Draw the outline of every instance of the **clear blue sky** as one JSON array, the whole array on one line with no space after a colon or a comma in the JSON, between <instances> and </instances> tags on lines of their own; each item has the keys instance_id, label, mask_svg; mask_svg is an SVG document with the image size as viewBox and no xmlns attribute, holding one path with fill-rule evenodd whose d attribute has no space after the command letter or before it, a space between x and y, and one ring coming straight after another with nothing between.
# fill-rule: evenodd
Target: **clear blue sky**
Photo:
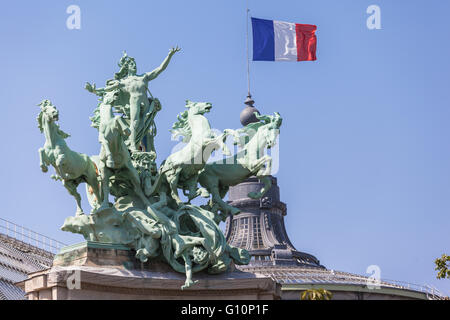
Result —
<instances>
[{"instance_id":1,"label":"clear blue sky","mask_svg":"<svg viewBox=\"0 0 450 320\"><path fill-rule=\"evenodd\" d=\"M292 241L298 249L316 255L327 268L364 274L368 265L380 265L382 278L434 285L449 295L450 280L436 281L433 260L445 252L450 253L450 126L449 91L450 55L448 16L450 5L449 1L373 0L262 1L250 0L251 13L254 17L318 25L318 61L297 63L269 62L252 62L252 92L261 113L279 111L284 119L280 142L280 169L277 175L281 189L282 200L288 204L287 229ZM44 98L51 99L60 110L60 123L63 130L72 134L67 143L74 150L92 155L98 153L97 131L90 127L89 118L96 104L96 98L83 89L84 81L93 81L101 85L117 71L117 62L124 50L136 58L139 72L149 71L160 64L171 46L178 45L182 48L165 72L150 85L151 92L162 100L163 110L157 117L158 130L157 147L159 160L166 158L175 143L171 141L168 130L187 99L212 102L214 106L209 118L213 126L220 129L240 127L239 116L246 94L245 43L245 1L188 1L27 1L17 0L3 3L0 15L1 62L0 93L3 105L1 130L3 155L0 167L2 203L2 217L68 243L82 241L81 237L58 230L66 217L74 214L74 201L62 186L40 171L37 149L43 145L44 139L37 128L38 103ZM381 7L382 30L368 30L366 9L372 3ZM81 30L68 30L66 8L73 3L81 7Z\"/></svg>"}]
</instances>

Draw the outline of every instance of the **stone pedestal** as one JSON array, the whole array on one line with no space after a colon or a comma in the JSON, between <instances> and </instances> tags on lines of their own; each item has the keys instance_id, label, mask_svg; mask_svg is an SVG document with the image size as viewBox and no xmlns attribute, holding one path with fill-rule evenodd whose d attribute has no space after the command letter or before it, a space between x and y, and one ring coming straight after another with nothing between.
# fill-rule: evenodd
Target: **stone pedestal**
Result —
<instances>
[{"instance_id":1,"label":"stone pedestal","mask_svg":"<svg viewBox=\"0 0 450 320\"><path fill-rule=\"evenodd\" d=\"M204 272L194 274L193 279L199 282L187 290L180 290L185 280L185 275L173 271L168 265L163 262L140 263L134 256L134 252L125 246L111 245L92 242L85 242L76 245L63 248L55 258L51 269L30 274L28 279L20 283L31 300L117 299L142 299L213 300L217 299L232 300L270 300L279 299L281 294L281 286L271 279L235 269L219 275L210 275Z\"/></svg>"}]
</instances>

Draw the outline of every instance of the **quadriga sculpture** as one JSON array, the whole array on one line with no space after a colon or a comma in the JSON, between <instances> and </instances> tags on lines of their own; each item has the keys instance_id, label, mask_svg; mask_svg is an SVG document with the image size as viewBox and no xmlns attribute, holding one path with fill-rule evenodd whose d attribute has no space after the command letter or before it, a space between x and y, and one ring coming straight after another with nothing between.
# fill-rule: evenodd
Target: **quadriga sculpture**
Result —
<instances>
[{"instance_id":1,"label":"quadriga sculpture","mask_svg":"<svg viewBox=\"0 0 450 320\"><path fill-rule=\"evenodd\" d=\"M55 106L48 100L43 100L39 105L41 110L37 118L39 130L45 135L46 140L43 148L39 148L40 164L41 169L44 173L48 171L48 165L52 165L56 172L55 180L62 180L64 186L68 191L76 200L77 208L76 215L80 215L84 214L81 205L81 197L77 190L78 185L82 182L87 183L89 187L88 192L94 196L94 207L100 203L102 199L100 195L99 184L97 178L98 174L98 170L95 164L87 155L72 151L66 144L65 139L69 137L68 133L63 132L56 123L59 118L59 113Z\"/></svg>"},{"instance_id":2,"label":"quadriga sculpture","mask_svg":"<svg viewBox=\"0 0 450 320\"><path fill-rule=\"evenodd\" d=\"M261 180L264 184L263 188L257 193L252 192L248 194L249 197L255 199L261 198L271 188L271 179L270 179L272 159L269 155L264 154L265 148L270 148L275 144L282 121L281 117L278 112L273 116L259 116L256 112L255 115L260 122L251 123L242 129L237 130L233 133L241 149L238 153L227 159L206 164L204 169L199 175L198 179L199 183L211 193L213 202L217 204L226 213L236 214L240 212L239 209L231 206L222 200L228 191L230 186L234 186L251 177L255 176Z\"/></svg>"},{"instance_id":3,"label":"quadriga sculpture","mask_svg":"<svg viewBox=\"0 0 450 320\"><path fill-rule=\"evenodd\" d=\"M45 135L46 141L44 147L39 150L41 168L45 173L49 164L53 165L59 178L77 201L77 215L66 218L62 230L82 234L86 240L125 245L135 252L135 257L142 262L164 261L176 271L187 274L183 290L195 284L193 274L202 270L211 274L224 272L234 264L249 264L250 254L245 250L228 245L224 236L218 225L228 213L237 213L237 209L229 206L222 199L230 186L237 184L254 175L266 183L261 191L250 195L253 199L261 197L270 187L271 158L262 152L275 144L281 122L280 115L257 117L261 121L235 131L227 129L218 135L214 133L206 116L212 107L211 103L186 101L186 110L180 114L171 131L174 137L181 136L186 144L183 148L167 157L158 169L153 139L156 134L155 117L161 106L158 99L147 96L149 81L157 77L167 66L171 58L179 49L173 48L160 67L141 76L136 74L136 62L126 54L119 62L120 71L100 89L88 83L85 89L101 97L92 119L93 126L99 130L100 154L90 157L70 150L64 140L68 136L57 126L58 112L48 99L43 101L38 119L40 129ZM88 198L93 209L90 215L82 215L81 198L75 188L83 181L88 184ZM232 157L224 142L228 135L233 135L243 149ZM220 149L228 157L223 165L219 162L206 164L215 149ZM209 204L198 206L189 203L197 196L209 197L211 193L212 199ZM178 188L187 198L186 203L179 197ZM111 196L115 199L110 203Z\"/></svg>"}]
</instances>

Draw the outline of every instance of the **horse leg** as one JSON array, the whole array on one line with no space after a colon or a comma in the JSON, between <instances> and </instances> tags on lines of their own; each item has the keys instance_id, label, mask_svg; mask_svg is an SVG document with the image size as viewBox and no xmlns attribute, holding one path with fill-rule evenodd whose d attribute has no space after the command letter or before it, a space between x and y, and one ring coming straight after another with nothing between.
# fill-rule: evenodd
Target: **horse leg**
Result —
<instances>
[{"instance_id":1,"label":"horse leg","mask_svg":"<svg viewBox=\"0 0 450 320\"><path fill-rule=\"evenodd\" d=\"M271 157L266 155L267 156L262 157L258 162L260 162L255 166L254 171L257 171L255 175L257 178L261 180L264 184L263 188L258 192L251 192L247 195L253 199L259 199L270 189L272 184L269 176L271 172L271 165L272 159ZM266 164L266 167L264 167L264 164Z\"/></svg>"},{"instance_id":2,"label":"horse leg","mask_svg":"<svg viewBox=\"0 0 450 320\"><path fill-rule=\"evenodd\" d=\"M231 156L231 153L229 149L226 144L226 142L227 136L231 133L229 133L226 131L222 134L220 142L220 147L224 154L224 155L229 156Z\"/></svg>"},{"instance_id":3,"label":"horse leg","mask_svg":"<svg viewBox=\"0 0 450 320\"><path fill-rule=\"evenodd\" d=\"M63 180L63 184L64 186L72 196L76 199L77 207L76 216L82 215L84 214L82 209L81 206L81 197L79 193L77 191L77 186L79 185L72 180Z\"/></svg>"},{"instance_id":4,"label":"horse leg","mask_svg":"<svg viewBox=\"0 0 450 320\"><path fill-rule=\"evenodd\" d=\"M64 169L64 165L66 161L66 154L62 153L59 153L56 158L55 165L57 169L58 172L60 172L60 174L63 179L68 179L73 178L75 177L70 177L68 173Z\"/></svg>"},{"instance_id":5,"label":"horse leg","mask_svg":"<svg viewBox=\"0 0 450 320\"><path fill-rule=\"evenodd\" d=\"M198 188L198 178L199 177L195 176L194 177L186 181L184 184L188 186L189 193L187 194L189 202L193 199L199 196L201 196L205 198L209 197L209 193L204 187Z\"/></svg>"},{"instance_id":6,"label":"horse leg","mask_svg":"<svg viewBox=\"0 0 450 320\"><path fill-rule=\"evenodd\" d=\"M99 136L99 141L103 147L106 159L105 164L106 162L106 166L110 168L114 168L115 167L115 163L111 152L109 147L109 143L108 142L102 133L100 133Z\"/></svg>"},{"instance_id":7,"label":"horse leg","mask_svg":"<svg viewBox=\"0 0 450 320\"><path fill-rule=\"evenodd\" d=\"M261 172L262 168L263 169L265 170L264 166L267 161L267 159L265 155L263 158L257 159L252 162L246 159L244 159L246 162L244 166L245 167L250 171L251 175L263 175Z\"/></svg>"},{"instance_id":8,"label":"horse leg","mask_svg":"<svg viewBox=\"0 0 450 320\"><path fill-rule=\"evenodd\" d=\"M101 206L96 210L98 211L102 210L110 208L109 207L109 190L110 192L109 181L112 174L112 172L110 168L109 170L105 165L101 171L102 179L101 187L103 195L103 200Z\"/></svg>"},{"instance_id":9,"label":"horse leg","mask_svg":"<svg viewBox=\"0 0 450 320\"><path fill-rule=\"evenodd\" d=\"M183 168L177 168L171 172L169 171L165 173L167 181L169 184L171 192L172 197L176 202L179 205L183 203L179 197L178 192L178 186L179 174L181 173L182 169Z\"/></svg>"},{"instance_id":10,"label":"horse leg","mask_svg":"<svg viewBox=\"0 0 450 320\"><path fill-rule=\"evenodd\" d=\"M211 196L211 201L213 205L218 205L222 212L226 214L230 213L234 215L240 212L240 210L227 204L223 199L228 191L229 187L219 187L220 183L219 184L219 179L216 175L207 173L207 171L201 174L200 179L200 184L204 187L210 192Z\"/></svg>"},{"instance_id":11,"label":"horse leg","mask_svg":"<svg viewBox=\"0 0 450 320\"><path fill-rule=\"evenodd\" d=\"M259 199L263 197L271 187L272 186L272 182L270 176L255 176L264 184L263 186L259 192L260 193L254 193L254 197L250 197L254 199Z\"/></svg>"},{"instance_id":12,"label":"horse leg","mask_svg":"<svg viewBox=\"0 0 450 320\"><path fill-rule=\"evenodd\" d=\"M98 207L102 201L102 199L100 193L99 183L97 177L97 171L94 163L92 162L88 162L88 164L86 172L86 181L88 188L87 187L88 193L88 198L92 199L92 194L95 198L95 201L92 201L91 205L92 205L94 210Z\"/></svg>"},{"instance_id":13,"label":"horse leg","mask_svg":"<svg viewBox=\"0 0 450 320\"><path fill-rule=\"evenodd\" d=\"M265 170L260 174L258 173L257 175L262 175L267 176L271 174L272 162L272 158L269 156L267 155L262 158L264 160L265 164Z\"/></svg>"},{"instance_id":14,"label":"horse leg","mask_svg":"<svg viewBox=\"0 0 450 320\"><path fill-rule=\"evenodd\" d=\"M209 187L211 193L213 202L218 204L225 214L229 213L233 215L237 214L241 212L239 209L232 206L225 202L222 197L219 190L219 187L216 183L215 185Z\"/></svg>"},{"instance_id":15,"label":"horse leg","mask_svg":"<svg viewBox=\"0 0 450 320\"><path fill-rule=\"evenodd\" d=\"M48 166L47 168L48 160L48 159L45 153L45 149L40 147L38 153L39 151L40 165L41 169L44 173L48 171Z\"/></svg>"},{"instance_id":16,"label":"horse leg","mask_svg":"<svg viewBox=\"0 0 450 320\"><path fill-rule=\"evenodd\" d=\"M227 186L219 185L218 189L220 198L225 205L226 207L230 208L229 212L231 215L235 215L241 212L241 210L228 204L227 202L223 201L223 200L228 192L229 190L229 186ZM225 222L226 216L225 214L223 221Z\"/></svg>"}]
</instances>

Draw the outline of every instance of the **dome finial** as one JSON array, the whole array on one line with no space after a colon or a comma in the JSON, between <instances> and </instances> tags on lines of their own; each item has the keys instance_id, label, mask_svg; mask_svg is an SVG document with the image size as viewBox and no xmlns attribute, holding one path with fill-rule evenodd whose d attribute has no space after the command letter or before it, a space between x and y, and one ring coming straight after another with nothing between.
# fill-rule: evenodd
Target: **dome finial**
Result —
<instances>
[{"instance_id":1,"label":"dome finial","mask_svg":"<svg viewBox=\"0 0 450 320\"><path fill-rule=\"evenodd\" d=\"M259 121L254 114L256 111L259 115L259 111L253 106L255 102L252 98L250 91L244 103L246 106L242 111L240 115L240 121L243 126L245 126L251 123Z\"/></svg>"},{"instance_id":2,"label":"dome finial","mask_svg":"<svg viewBox=\"0 0 450 320\"><path fill-rule=\"evenodd\" d=\"M248 92L247 98L244 103L245 104L250 107L253 107L253 105L255 102L252 98L251 94L249 93Z\"/></svg>"}]
</instances>

